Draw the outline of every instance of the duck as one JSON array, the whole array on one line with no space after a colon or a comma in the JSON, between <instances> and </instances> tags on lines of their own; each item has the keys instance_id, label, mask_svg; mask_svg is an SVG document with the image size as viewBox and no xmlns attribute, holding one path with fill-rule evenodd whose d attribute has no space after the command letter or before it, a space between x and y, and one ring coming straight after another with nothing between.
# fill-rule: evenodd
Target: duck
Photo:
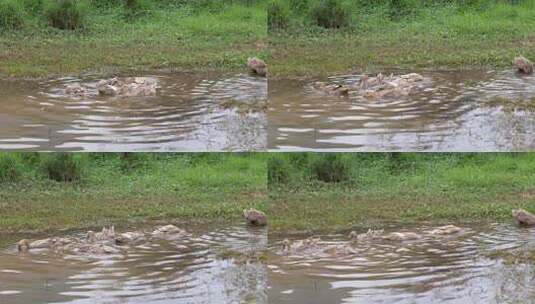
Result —
<instances>
[{"instance_id":1,"label":"duck","mask_svg":"<svg viewBox=\"0 0 535 304\"><path fill-rule=\"evenodd\" d=\"M98 91L101 96L112 96L135 97L153 96L157 94L157 90L158 86L157 80L151 78L145 77L128 77L123 81L115 77L114 78L101 80L96 85Z\"/></svg>"},{"instance_id":2,"label":"duck","mask_svg":"<svg viewBox=\"0 0 535 304\"><path fill-rule=\"evenodd\" d=\"M17 244L17 246L18 252L23 253L27 253L30 249L30 244L29 240L25 239L21 239Z\"/></svg>"},{"instance_id":3,"label":"duck","mask_svg":"<svg viewBox=\"0 0 535 304\"><path fill-rule=\"evenodd\" d=\"M326 84L328 83L318 81L312 84L312 87L317 90L322 92L323 93L328 95L341 97L342 96L348 96L350 92L350 88L348 86L337 84Z\"/></svg>"},{"instance_id":4,"label":"duck","mask_svg":"<svg viewBox=\"0 0 535 304\"><path fill-rule=\"evenodd\" d=\"M384 239L394 241L401 241L412 240L416 240L421 238L421 236L416 233L412 232L393 232L383 237Z\"/></svg>"},{"instance_id":5,"label":"duck","mask_svg":"<svg viewBox=\"0 0 535 304\"><path fill-rule=\"evenodd\" d=\"M115 237L115 242L118 246L119 245L130 243L134 243L140 241L146 240L145 233L138 231L133 231L131 232L127 232L121 233Z\"/></svg>"},{"instance_id":6,"label":"duck","mask_svg":"<svg viewBox=\"0 0 535 304\"><path fill-rule=\"evenodd\" d=\"M448 225L444 226L438 227L430 231L429 233L433 235L447 235L456 234L462 231L463 229L457 226L453 225Z\"/></svg>"},{"instance_id":7,"label":"duck","mask_svg":"<svg viewBox=\"0 0 535 304\"><path fill-rule=\"evenodd\" d=\"M62 247L63 251L66 251L70 253L77 254L90 254L97 255L114 254L121 253L121 250L112 246L100 243L75 243Z\"/></svg>"},{"instance_id":8,"label":"duck","mask_svg":"<svg viewBox=\"0 0 535 304\"><path fill-rule=\"evenodd\" d=\"M521 209L516 209L512 211L512 214L514 218L518 225L523 226L535 226L535 215L525 210Z\"/></svg>"},{"instance_id":9,"label":"duck","mask_svg":"<svg viewBox=\"0 0 535 304\"><path fill-rule=\"evenodd\" d=\"M115 240L116 235L114 225L109 228L103 227L101 232L96 233L92 231L88 231L86 235L86 240L90 243L94 243L100 241L110 241Z\"/></svg>"},{"instance_id":10,"label":"duck","mask_svg":"<svg viewBox=\"0 0 535 304\"><path fill-rule=\"evenodd\" d=\"M186 231L177 227L173 225L164 225L166 226L161 226L155 229L151 234L152 237L165 239L170 240L177 239L183 236L188 233Z\"/></svg>"},{"instance_id":11,"label":"duck","mask_svg":"<svg viewBox=\"0 0 535 304\"><path fill-rule=\"evenodd\" d=\"M366 90L368 88L369 84L369 76L365 74L361 77L359 85L360 90Z\"/></svg>"},{"instance_id":12,"label":"duck","mask_svg":"<svg viewBox=\"0 0 535 304\"><path fill-rule=\"evenodd\" d=\"M29 245L29 247L33 249L46 249L50 248L56 243L56 239L54 238L47 238L45 239L38 240L32 241Z\"/></svg>"},{"instance_id":13,"label":"duck","mask_svg":"<svg viewBox=\"0 0 535 304\"><path fill-rule=\"evenodd\" d=\"M357 252L352 246L344 244L340 244L342 245L337 245L327 246L323 251L323 252L331 257L336 257L345 256L357 253Z\"/></svg>"},{"instance_id":14,"label":"duck","mask_svg":"<svg viewBox=\"0 0 535 304\"><path fill-rule=\"evenodd\" d=\"M533 63L529 60L526 58L522 56L517 56L513 61L513 63L519 73L528 75L533 73Z\"/></svg>"},{"instance_id":15,"label":"duck","mask_svg":"<svg viewBox=\"0 0 535 304\"><path fill-rule=\"evenodd\" d=\"M247 65L251 72L257 75L264 77L267 75L267 64L262 60L256 57L251 57L253 58L248 58Z\"/></svg>"},{"instance_id":16,"label":"duck","mask_svg":"<svg viewBox=\"0 0 535 304\"><path fill-rule=\"evenodd\" d=\"M145 77L132 77L126 79L123 85L121 86L119 94L126 97L147 96L151 96L156 95L157 91L157 82L152 79Z\"/></svg>"},{"instance_id":17,"label":"duck","mask_svg":"<svg viewBox=\"0 0 535 304\"><path fill-rule=\"evenodd\" d=\"M362 241L376 239L380 237L380 236L384 234L384 230L383 229L379 230L374 230L370 229L365 233L361 233L359 234L355 231L351 231L349 235L350 240L355 241Z\"/></svg>"},{"instance_id":18,"label":"duck","mask_svg":"<svg viewBox=\"0 0 535 304\"><path fill-rule=\"evenodd\" d=\"M266 226L267 224L267 217L265 213L261 211L251 208L249 209L244 209L243 213L245 218L248 225L255 226Z\"/></svg>"},{"instance_id":19,"label":"duck","mask_svg":"<svg viewBox=\"0 0 535 304\"><path fill-rule=\"evenodd\" d=\"M78 97L85 96L87 93L87 89L84 87L79 83L72 83L74 84L70 84L65 87L65 93L69 95L77 96Z\"/></svg>"},{"instance_id":20,"label":"duck","mask_svg":"<svg viewBox=\"0 0 535 304\"><path fill-rule=\"evenodd\" d=\"M289 254L291 250L291 243L289 239L284 239L282 242L281 248L281 252L284 254Z\"/></svg>"}]
</instances>

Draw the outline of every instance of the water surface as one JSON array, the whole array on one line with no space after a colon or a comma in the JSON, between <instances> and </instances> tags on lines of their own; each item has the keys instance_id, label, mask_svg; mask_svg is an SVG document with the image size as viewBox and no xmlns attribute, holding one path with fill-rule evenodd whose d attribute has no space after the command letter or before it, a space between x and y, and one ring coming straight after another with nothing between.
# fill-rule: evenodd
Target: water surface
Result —
<instances>
[{"instance_id":1,"label":"water surface","mask_svg":"<svg viewBox=\"0 0 535 304\"><path fill-rule=\"evenodd\" d=\"M279 249L284 236L269 236L269 248L273 255L268 265L270 269L269 280L270 288L268 296L271 303L313 304L334 303L452 303L535 303L535 258L529 263L507 263L504 257L522 252L535 252L535 228L525 229L506 224L482 224L469 227L467 231L459 236L443 237L427 237L420 240L397 242L380 240L353 246L355 253L340 256L316 255L312 254L287 256L280 255ZM324 245L348 245L347 234L321 235ZM390 227L388 231L404 231ZM404 230L419 232L417 228Z\"/></svg>"},{"instance_id":2,"label":"water surface","mask_svg":"<svg viewBox=\"0 0 535 304\"><path fill-rule=\"evenodd\" d=\"M256 260L229 255L224 252L237 252L251 256L260 251L264 250L267 243L267 234L265 229L251 229L241 226L198 228L191 230L192 235L173 242L160 241L140 244L132 248L124 255L114 255L83 257L73 257L55 256L51 254L39 254L19 255L13 245L0 252L0 304L50 303L242 303L267 303L265 288L267 284L267 273L265 265ZM16 241L3 236L4 240L12 244Z\"/></svg>"},{"instance_id":3,"label":"water surface","mask_svg":"<svg viewBox=\"0 0 535 304\"><path fill-rule=\"evenodd\" d=\"M265 103L267 98L267 79L247 75L169 74L137 75L158 78L161 88L157 96L129 98L92 96L84 98L75 98L65 95L64 89L67 84L78 82L94 88L99 78L91 76L80 78L71 77L42 81L0 80L0 150L107 151L226 151L263 150L266 145L266 113L259 104ZM243 104L252 106L252 111L243 111L236 107Z\"/></svg>"},{"instance_id":4,"label":"water surface","mask_svg":"<svg viewBox=\"0 0 535 304\"><path fill-rule=\"evenodd\" d=\"M535 139L532 135L535 130L535 113L532 108L519 106L513 108L492 102L498 98L514 102L535 97L535 76L520 76L510 71L501 72L465 71L441 72L423 72L423 76L431 78L431 86L408 97L396 98L374 101L356 97L344 98L323 95L312 89L312 83L319 80L342 84L357 83L362 75L349 75L337 76L326 79L283 80L270 80L269 85L268 137L269 149L274 150L367 151L525 151L535 149ZM396 76L413 71L393 71Z\"/></svg>"}]
</instances>

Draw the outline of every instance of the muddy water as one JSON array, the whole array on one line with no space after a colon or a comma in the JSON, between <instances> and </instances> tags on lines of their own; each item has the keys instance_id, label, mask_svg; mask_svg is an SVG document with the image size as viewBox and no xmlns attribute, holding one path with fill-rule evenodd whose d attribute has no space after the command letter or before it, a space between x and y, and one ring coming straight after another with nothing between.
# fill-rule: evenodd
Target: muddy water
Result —
<instances>
[{"instance_id":1,"label":"muddy water","mask_svg":"<svg viewBox=\"0 0 535 304\"><path fill-rule=\"evenodd\" d=\"M116 255L78 258L72 257L65 258L48 254L18 255L12 247L0 252L0 304L35 303L266 303L267 272L265 265L254 259L247 260L223 254L228 251L246 254L264 250L267 243L266 229L249 229L239 226L193 230L192 236L182 239L178 242L160 242L141 244L131 249L124 255Z\"/></svg>"},{"instance_id":2,"label":"muddy water","mask_svg":"<svg viewBox=\"0 0 535 304\"><path fill-rule=\"evenodd\" d=\"M351 84L359 81L361 75L348 75L322 79L292 80L269 80L268 138L269 148L273 150L394 151L515 151L532 150L535 146L535 138L531 135L535 129L535 110L523 107L512 109L491 102L497 97L509 99L513 102L535 97L535 76L521 77L512 72L420 72L432 80L432 86L409 97L372 101L357 97L343 98L321 95L312 89L311 84L318 80L342 84ZM395 75L413 71L393 71Z\"/></svg>"},{"instance_id":3,"label":"muddy water","mask_svg":"<svg viewBox=\"0 0 535 304\"><path fill-rule=\"evenodd\" d=\"M0 81L0 149L31 150L145 151L220 151L260 150L266 147L266 120L265 111L256 105L266 102L267 96L267 79L242 75L160 74L156 75L142 75L159 78L161 89L156 97L122 98L107 98L99 97L73 98L65 95L64 88L69 83L79 82L93 88L99 78L90 76L82 78L65 78L42 81ZM238 105L253 105L251 111L238 110Z\"/></svg>"},{"instance_id":4,"label":"muddy water","mask_svg":"<svg viewBox=\"0 0 535 304\"><path fill-rule=\"evenodd\" d=\"M507 264L502 256L515 252L535 252L535 229L522 229L515 226L502 224L496 225L483 224L472 227L461 235L453 237L429 237L414 241L396 242L379 240L369 244L353 245L355 252L344 256L313 255L299 256L284 256L276 254L281 244L281 238L269 236L270 248L274 255L269 263L270 272L269 277L270 290L268 296L272 303L406 303L535 303L535 259L530 265L523 262ZM347 236L335 234L322 236L325 245L341 244L348 245ZM389 228L393 231L403 231Z\"/></svg>"}]
</instances>

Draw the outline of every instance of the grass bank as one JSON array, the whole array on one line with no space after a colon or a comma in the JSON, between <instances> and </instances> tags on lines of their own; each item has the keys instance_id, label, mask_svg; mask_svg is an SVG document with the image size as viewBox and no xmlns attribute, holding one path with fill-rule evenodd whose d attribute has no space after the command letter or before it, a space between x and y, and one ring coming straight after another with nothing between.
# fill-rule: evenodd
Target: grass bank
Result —
<instances>
[{"instance_id":1,"label":"grass bank","mask_svg":"<svg viewBox=\"0 0 535 304\"><path fill-rule=\"evenodd\" d=\"M478 69L507 68L511 67L513 58L521 54L535 61L535 0L515 1L420 1L416 0L394 1L377 1L376 4L358 5L367 1L329 1L322 2L340 2L340 14L332 16L328 15L323 18L332 18L346 15L347 23L341 25L337 28L325 28L314 23L308 13L293 13L290 7L286 9L287 22L280 28L272 29L270 37L272 62L270 72L273 77L316 76L350 72L376 72L391 68L416 69ZM393 3L413 3L397 9L379 4L384 2ZM455 3L479 3L479 5L463 6ZM291 0L296 3L305 1Z\"/></svg>"},{"instance_id":2,"label":"grass bank","mask_svg":"<svg viewBox=\"0 0 535 304\"><path fill-rule=\"evenodd\" d=\"M59 154L5 153L0 155L0 213L0 232L44 231L80 228L128 222L142 222L152 220L211 222L241 219L243 209L251 207L266 210L266 181L265 154L126 154L68 154Z\"/></svg>"},{"instance_id":3,"label":"grass bank","mask_svg":"<svg viewBox=\"0 0 535 304\"><path fill-rule=\"evenodd\" d=\"M266 12L262 1L243 0L209 1L154 1L148 10L127 19L121 1L109 1L111 5L98 6L94 3L86 10L83 26L73 30L56 29L39 13L25 13L24 24L12 29L0 29L0 75L7 77L49 77L59 75L87 73L105 74L150 71L158 69L188 71L214 70L225 71L243 70L248 56L263 56L267 37ZM193 5L199 2L208 3L204 6Z\"/></svg>"},{"instance_id":4,"label":"grass bank","mask_svg":"<svg viewBox=\"0 0 535 304\"><path fill-rule=\"evenodd\" d=\"M312 231L348 229L352 227L371 227L394 223L406 224L428 221L439 223L474 221L512 221L511 209L521 207L535 212L535 154L397 154L393 153L369 154L340 154L336 155L299 153L295 154L275 154L270 156L269 162L270 232L291 231Z\"/></svg>"}]
</instances>

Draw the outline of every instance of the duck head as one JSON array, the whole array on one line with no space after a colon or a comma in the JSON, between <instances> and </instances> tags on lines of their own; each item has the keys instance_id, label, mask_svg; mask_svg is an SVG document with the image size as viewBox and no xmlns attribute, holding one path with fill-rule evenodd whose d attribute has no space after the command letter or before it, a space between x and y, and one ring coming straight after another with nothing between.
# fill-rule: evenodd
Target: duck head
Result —
<instances>
[{"instance_id":1,"label":"duck head","mask_svg":"<svg viewBox=\"0 0 535 304\"><path fill-rule=\"evenodd\" d=\"M95 232L91 231L88 231L86 237L86 238L88 242L93 243L96 241L96 236Z\"/></svg>"},{"instance_id":2,"label":"duck head","mask_svg":"<svg viewBox=\"0 0 535 304\"><path fill-rule=\"evenodd\" d=\"M288 239L284 239L282 243L282 251L287 252L289 251L291 247L291 243Z\"/></svg>"},{"instance_id":3,"label":"duck head","mask_svg":"<svg viewBox=\"0 0 535 304\"><path fill-rule=\"evenodd\" d=\"M28 252L30 248L30 245L28 240L26 239L22 239L17 243L17 247L19 252Z\"/></svg>"}]
</instances>

